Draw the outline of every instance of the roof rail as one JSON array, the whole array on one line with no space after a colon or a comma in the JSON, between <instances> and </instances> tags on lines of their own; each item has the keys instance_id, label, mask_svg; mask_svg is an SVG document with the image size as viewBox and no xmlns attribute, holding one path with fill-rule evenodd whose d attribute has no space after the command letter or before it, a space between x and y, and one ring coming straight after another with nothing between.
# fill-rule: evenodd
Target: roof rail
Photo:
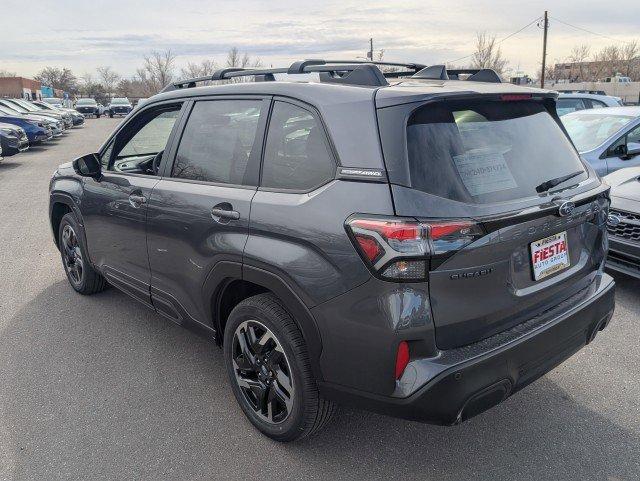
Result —
<instances>
[{"instance_id":1,"label":"roof rail","mask_svg":"<svg viewBox=\"0 0 640 481\"><path fill-rule=\"evenodd\" d=\"M296 61L287 68L271 68L267 69L234 67L216 70L211 76L194 78L177 81L166 86L161 92L165 92L177 89L195 87L196 83L207 81L217 81L246 76L254 76L256 81L275 81L274 74L284 74L295 75L316 72L320 73L322 82L336 83L365 86L379 86L388 85L386 78L394 78L413 75L425 68L423 64L351 60L338 60L306 59L308 60ZM382 72L378 66L402 67L406 70Z\"/></svg>"},{"instance_id":2,"label":"roof rail","mask_svg":"<svg viewBox=\"0 0 640 481\"><path fill-rule=\"evenodd\" d=\"M420 79L441 80L460 80L460 75L471 75L466 79L470 81L500 83L502 82L498 74L492 69L447 69L445 65L434 65L425 68L417 72L412 78Z\"/></svg>"}]
</instances>

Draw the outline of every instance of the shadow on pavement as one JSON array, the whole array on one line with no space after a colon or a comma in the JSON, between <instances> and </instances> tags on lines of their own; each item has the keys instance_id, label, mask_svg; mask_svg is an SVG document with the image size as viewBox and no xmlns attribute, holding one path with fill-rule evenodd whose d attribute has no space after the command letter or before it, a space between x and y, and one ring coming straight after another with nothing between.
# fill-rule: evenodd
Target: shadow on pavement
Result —
<instances>
[{"instance_id":1,"label":"shadow on pavement","mask_svg":"<svg viewBox=\"0 0 640 481\"><path fill-rule=\"evenodd\" d=\"M221 351L211 343L171 323L113 289L88 298L74 293L64 280L49 286L14 315L0 335L0 451L8 461L5 467L11 479L241 479L246 478L317 479L552 480L582 479L637 480L640 455L640 438L603 414L587 409L547 377L540 380L496 408L460 426L447 428L424 425L344 408L329 427L318 436L297 444L279 445L258 434L244 418L227 385ZM637 288L622 281L621 289Z\"/></svg>"}]
</instances>

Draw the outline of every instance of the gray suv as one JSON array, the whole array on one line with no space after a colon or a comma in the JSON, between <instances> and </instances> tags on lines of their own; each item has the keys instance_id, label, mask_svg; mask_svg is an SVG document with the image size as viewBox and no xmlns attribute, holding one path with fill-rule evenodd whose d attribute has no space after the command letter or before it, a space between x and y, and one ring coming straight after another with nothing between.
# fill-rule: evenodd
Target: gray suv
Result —
<instances>
[{"instance_id":1,"label":"gray suv","mask_svg":"<svg viewBox=\"0 0 640 481\"><path fill-rule=\"evenodd\" d=\"M412 420L451 426L496 405L571 356L608 324L614 310L614 282L603 270L607 248L606 223L609 189L580 158L564 131L555 110L556 93L501 84L493 71L456 71L413 64L382 65L386 73L371 63L308 60L280 69L224 69L207 78L190 79L170 85L127 118L97 152L58 167L50 183L50 222L70 285L81 294L94 294L111 284L176 323L190 327L222 346L232 390L246 416L264 435L286 442L314 433L329 420L337 404L347 404ZM198 81L227 81L241 77L255 81L194 88Z\"/></svg>"}]
</instances>

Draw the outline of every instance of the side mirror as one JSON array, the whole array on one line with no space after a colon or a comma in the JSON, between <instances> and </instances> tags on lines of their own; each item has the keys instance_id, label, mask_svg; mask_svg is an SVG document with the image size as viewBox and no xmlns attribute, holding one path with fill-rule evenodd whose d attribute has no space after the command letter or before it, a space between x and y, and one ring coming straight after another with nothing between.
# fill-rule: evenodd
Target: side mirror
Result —
<instances>
[{"instance_id":1,"label":"side mirror","mask_svg":"<svg viewBox=\"0 0 640 481\"><path fill-rule=\"evenodd\" d=\"M101 175L101 163L97 154L93 153L91 154L87 154L78 158L73 161L73 167L76 173L81 176L86 177L99 178Z\"/></svg>"},{"instance_id":2,"label":"side mirror","mask_svg":"<svg viewBox=\"0 0 640 481\"><path fill-rule=\"evenodd\" d=\"M640 143L630 142L626 145L626 150L624 158L629 159L638 155L640 155Z\"/></svg>"}]
</instances>

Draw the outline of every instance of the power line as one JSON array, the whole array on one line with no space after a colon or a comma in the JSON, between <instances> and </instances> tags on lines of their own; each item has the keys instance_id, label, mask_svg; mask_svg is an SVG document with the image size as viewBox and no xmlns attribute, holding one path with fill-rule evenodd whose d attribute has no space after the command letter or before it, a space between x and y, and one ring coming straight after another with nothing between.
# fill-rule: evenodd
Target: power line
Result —
<instances>
[{"instance_id":1,"label":"power line","mask_svg":"<svg viewBox=\"0 0 640 481\"><path fill-rule=\"evenodd\" d=\"M630 44L634 42L626 41L607 36L599 33L594 32L590 30L574 25L557 18L553 16L551 16L552 19L560 23L573 28L593 35L607 39L612 41L625 43Z\"/></svg>"},{"instance_id":2,"label":"power line","mask_svg":"<svg viewBox=\"0 0 640 481\"><path fill-rule=\"evenodd\" d=\"M535 23L541 20L541 15L523 27L507 36L495 43L498 45L502 43L508 39L518 34ZM450 61L445 62L447 63L454 63L463 60L472 56L479 52L475 52L469 55ZM488 47L480 51L483 52L492 47Z\"/></svg>"}]
</instances>

